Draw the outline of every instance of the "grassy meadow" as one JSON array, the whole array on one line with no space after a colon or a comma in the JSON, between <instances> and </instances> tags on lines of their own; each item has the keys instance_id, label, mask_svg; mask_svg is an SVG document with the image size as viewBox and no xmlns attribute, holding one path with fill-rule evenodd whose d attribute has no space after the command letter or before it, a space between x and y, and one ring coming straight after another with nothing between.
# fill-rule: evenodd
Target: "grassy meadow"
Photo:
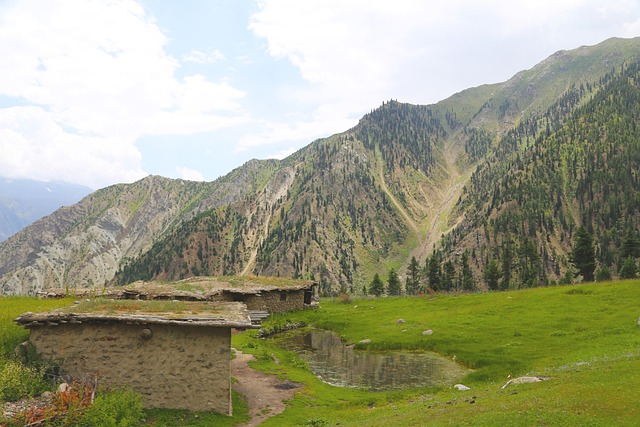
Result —
<instances>
[{"instance_id":1,"label":"grassy meadow","mask_svg":"<svg viewBox=\"0 0 640 427\"><path fill-rule=\"evenodd\" d=\"M234 344L244 351L253 352L260 360L255 366L306 384L284 413L267 421L264 425L360 425L364 426L481 425L637 425L640 415L637 398L640 387L640 281L627 281L602 284L588 284L494 293L354 300L349 302L323 301L320 308L271 318L265 326L275 327L287 321L304 323L337 332L351 345L375 350L402 349L434 351L452 358L474 370L461 382L472 389L460 392L449 387L405 390L401 392L372 392L334 387L324 384L307 371L297 357L274 346L271 339L251 339L252 331L237 337ZM549 377L547 382L502 386L511 378L529 375ZM372 340L368 345L357 344L364 339ZM433 335L422 335L426 329L432 329Z\"/></svg>"},{"instance_id":2,"label":"grassy meadow","mask_svg":"<svg viewBox=\"0 0 640 427\"><path fill-rule=\"evenodd\" d=\"M620 282L564 286L494 293L322 301L320 308L270 317L264 324L264 329L276 329L291 321L336 332L357 348L381 351L396 349L437 352L473 370L461 382L472 389L460 392L449 386L378 392L330 386L317 379L298 356L277 346L277 340L256 338L256 330L233 335L233 346L257 357L254 367L303 384L283 413L267 420L264 426L346 426L503 425L588 426L637 425L640 415L637 399L640 386L640 280ZM214 414L162 410L146 411L144 425L170 426L239 425L247 420L246 403L234 395L234 418ZM66 301L47 301L24 298L3 298L0 325L3 355L0 362L6 362L15 345L27 338L27 333L10 321L24 311L38 311L70 303ZM528 375L549 377L547 381L502 387L509 379ZM363 339L372 340L369 344L358 344ZM433 335L422 335L429 328Z\"/></svg>"}]
</instances>

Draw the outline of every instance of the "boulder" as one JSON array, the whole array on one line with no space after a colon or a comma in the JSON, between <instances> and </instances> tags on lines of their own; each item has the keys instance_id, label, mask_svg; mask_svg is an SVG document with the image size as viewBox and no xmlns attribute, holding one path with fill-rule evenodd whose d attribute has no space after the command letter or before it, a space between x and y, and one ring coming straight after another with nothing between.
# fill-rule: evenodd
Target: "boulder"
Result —
<instances>
[{"instance_id":1,"label":"boulder","mask_svg":"<svg viewBox=\"0 0 640 427\"><path fill-rule=\"evenodd\" d=\"M510 385L515 384L531 383L544 381L550 379L545 377L529 376L523 376L525 377L520 377L509 380L502 388L503 389Z\"/></svg>"}]
</instances>

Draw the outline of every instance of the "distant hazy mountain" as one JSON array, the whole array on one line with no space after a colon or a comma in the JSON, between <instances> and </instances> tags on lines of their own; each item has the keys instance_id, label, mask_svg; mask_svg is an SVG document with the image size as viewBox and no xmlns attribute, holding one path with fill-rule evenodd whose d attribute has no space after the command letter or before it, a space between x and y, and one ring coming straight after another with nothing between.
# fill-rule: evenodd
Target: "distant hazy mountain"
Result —
<instances>
[{"instance_id":1,"label":"distant hazy mountain","mask_svg":"<svg viewBox=\"0 0 640 427\"><path fill-rule=\"evenodd\" d=\"M0 178L0 241L3 241L37 220L53 212L62 206L67 206L75 204L92 191L90 188L74 184L56 181L49 182L21 179L12 179Z\"/></svg>"}]
</instances>

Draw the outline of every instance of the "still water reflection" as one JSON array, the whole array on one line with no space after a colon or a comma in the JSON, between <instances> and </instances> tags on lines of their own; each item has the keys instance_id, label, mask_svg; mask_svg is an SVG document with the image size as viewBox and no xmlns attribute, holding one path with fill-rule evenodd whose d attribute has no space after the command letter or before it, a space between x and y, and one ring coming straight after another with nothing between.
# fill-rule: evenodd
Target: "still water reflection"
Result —
<instances>
[{"instance_id":1,"label":"still water reflection","mask_svg":"<svg viewBox=\"0 0 640 427\"><path fill-rule=\"evenodd\" d=\"M356 350L346 346L337 335L326 331L294 331L277 337L280 346L297 352L313 373L326 383L338 386L363 388L371 390L394 390L406 388L452 384L466 375L469 371L450 360L433 353L397 351L368 351Z\"/></svg>"}]
</instances>

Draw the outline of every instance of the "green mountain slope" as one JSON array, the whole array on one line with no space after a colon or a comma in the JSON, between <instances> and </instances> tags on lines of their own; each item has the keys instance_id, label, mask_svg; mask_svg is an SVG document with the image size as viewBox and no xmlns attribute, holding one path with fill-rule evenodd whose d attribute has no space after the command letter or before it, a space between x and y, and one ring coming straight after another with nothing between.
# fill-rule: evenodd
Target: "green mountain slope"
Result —
<instances>
[{"instance_id":1,"label":"green mountain slope","mask_svg":"<svg viewBox=\"0 0 640 427\"><path fill-rule=\"evenodd\" d=\"M133 184L119 184L96 191L75 205L63 208L25 228L0 245L0 294L32 294L46 288L84 287L101 286L110 281L123 261L146 252L156 240L179 224L208 207L229 205L255 191L256 183L268 181L275 172L276 162L250 162L222 179L212 183L200 183L150 176Z\"/></svg>"},{"instance_id":2,"label":"green mountain slope","mask_svg":"<svg viewBox=\"0 0 640 427\"><path fill-rule=\"evenodd\" d=\"M473 175L466 195L458 207L466 214L466 221L446 239L443 252L447 258L464 248L472 253L472 258L478 271L483 271L491 260L503 269L502 287L535 286L559 279L572 268L569 255L574 244L576 228L583 226L596 238L598 263L616 273L622 266L621 248L627 235L635 236L640 227L640 127L637 120L640 107L640 65L632 63L602 77L597 84L573 88L538 120L528 120L506 134L498 143L495 150Z\"/></svg>"},{"instance_id":3,"label":"green mountain slope","mask_svg":"<svg viewBox=\"0 0 640 427\"><path fill-rule=\"evenodd\" d=\"M495 279L507 286L537 285L561 278L570 267L569 257L577 225L585 225L596 238L599 263L619 272L621 239L637 230L637 159L634 154L635 66L628 66L620 77L621 66L640 60L640 39L610 39L598 45L560 52L505 82L468 89L436 104L422 107L390 100L363 117L355 128L312 143L283 161L253 161L214 182L197 184L170 180L151 191L144 182L102 190L71 209L73 215L55 216L0 245L0 284L5 293L30 291L53 286L81 286L128 282L140 279L177 279L194 275L254 274L317 279L323 293L360 292L376 272L384 277L394 267L403 279L412 258L417 259L423 286L438 289L485 287L484 272L488 266Z\"/></svg>"}]
</instances>

